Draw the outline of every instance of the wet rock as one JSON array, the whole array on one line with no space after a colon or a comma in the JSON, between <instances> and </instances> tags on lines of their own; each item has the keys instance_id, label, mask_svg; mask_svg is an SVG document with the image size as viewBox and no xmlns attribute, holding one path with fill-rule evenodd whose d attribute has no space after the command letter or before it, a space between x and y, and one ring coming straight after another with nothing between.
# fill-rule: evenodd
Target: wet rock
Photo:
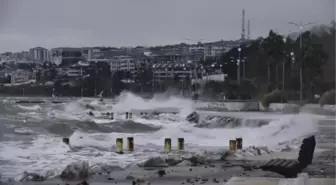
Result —
<instances>
[{"instance_id":1,"label":"wet rock","mask_svg":"<svg viewBox=\"0 0 336 185\"><path fill-rule=\"evenodd\" d=\"M198 123L199 121L199 117L200 117L198 113L195 111L193 112L186 117L186 120L193 123Z\"/></svg>"},{"instance_id":2,"label":"wet rock","mask_svg":"<svg viewBox=\"0 0 336 185\"><path fill-rule=\"evenodd\" d=\"M191 178L187 178L186 181L186 182L192 184L190 183L194 183L194 182Z\"/></svg>"},{"instance_id":3,"label":"wet rock","mask_svg":"<svg viewBox=\"0 0 336 185\"><path fill-rule=\"evenodd\" d=\"M136 178L132 175L127 175L126 178L126 180L134 180Z\"/></svg>"},{"instance_id":4,"label":"wet rock","mask_svg":"<svg viewBox=\"0 0 336 185\"><path fill-rule=\"evenodd\" d=\"M44 177L38 174L34 173L32 173L24 172L24 177L19 181L37 181L35 182L40 181L44 181L45 179Z\"/></svg>"},{"instance_id":5,"label":"wet rock","mask_svg":"<svg viewBox=\"0 0 336 185\"><path fill-rule=\"evenodd\" d=\"M95 166L90 167L90 173L106 173L104 172L109 173L115 171L120 171L125 170L119 166L115 165L110 165L98 163L99 164L93 165Z\"/></svg>"},{"instance_id":6,"label":"wet rock","mask_svg":"<svg viewBox=\"0 0 336 185\"><path fill-rule=\"evenodd\" d=\"M139 178L135 179L132 183L132 185L134 181L136 185L150 185L151 184L149 180L144 178Z\"/></svg>"},{"instance_id":7,"label":"wet rock","mask_svg":"<svg viewBox=\"0 0 336 185\"><path fill-rule=\"evenodd\" d=\"M170 166L174 166L179 164L180 162L181 164L181 159L174 157L169 158L165 159L165 163L166 163Z\"/></svg>"},{"instance_id":8,"label":"wet rock","mask_svg":"<svg viewBox=\"0 0 336 185\"><path fill-rule=\"evenodd\" d=\"M207 116L202 122L195 125L195 127L204 128L215 128L232 127L236 127L238 125L238 121L237 119L232 117L216 116Z\"/></svg>"},{"instance_id":9,"label":"wet rock","mask_svg":"<svg viewBox=\"0 0 336 185\"><path fill-rule=\"evenodd\" d=\"M188 157L184 157L184 159L190 161L192 166L203 165L201 164L206 164L206 158L203 156L196 154L197 155L193 155Z\"/></svg>"},{"instance_id":10,"label":"wet rock","mask_svg":"<svg viewBox=\"0 0 336 185\"><path fill-rule=\"evenodd\" d=\"M83 180L88 178L89 174L89 165L87 162L83 162L83 161L81 162L76 162L72 163L67 166L66 167L62 172L60 176L62 180L71 180L69 181L76 180Z\"/></svg>"},{"instance_id":11,"label":"wet rock","mask_svg":"<svg viewBox=\"0 0 336 185\"><path fill-rule=\"evenodd\" d=\"M159 177L163 177L165 174L166 176L166 174L165 170L158 170L157 173L159 176Z\"/></svg>"},{"instance_id":12,"label":"wet rock","mask_svg":"<svg viewBox=\"0 0 336 185\"><path fill-rule=\"evenodd\" d=\"M231 155L230 151L225 151L220 154L220 159L219 160L223 161L227 159L227 157Z\"/></svg>"},{"instance_id":13,"label":"wet rock","mask_svg":"<svg viewBox=\"0 0 336 185\"><path fill-rule=\"evenodd\" d=\"M181 162L176 166L191 166L192 164L189 160L185 160Z\"/></svg>"},{"instance_id":14,"label":"wet rock","mask_svg":"<svg viewBox=\"0 0 336 185\"><path fill-rule=\"evenodd\" d=\"M89 183L85 181L81 182L76 185L89 185Z\"/></svg>"},{"instance_id":15,"label":"wet rock","mask_svg":"<svg viewBox=\"0 0 336 185\"><path fill-rule=\"evenodd\" d=\"M168 165L165 161L165 160L160 157L154 157L152 158L151 158L144 162L143 167L168 167Z\"/></svg>"},{"instance_id":16,"label":"wet rock","mask_svg":"<svg viewBox=\"0 0 336 185\"><path fill-rule=\"evenodd\" d=\"M220 183L218 182L220 181L215 178L213 178L213 182L216 183Z\"/></svg>"}]
</instances>

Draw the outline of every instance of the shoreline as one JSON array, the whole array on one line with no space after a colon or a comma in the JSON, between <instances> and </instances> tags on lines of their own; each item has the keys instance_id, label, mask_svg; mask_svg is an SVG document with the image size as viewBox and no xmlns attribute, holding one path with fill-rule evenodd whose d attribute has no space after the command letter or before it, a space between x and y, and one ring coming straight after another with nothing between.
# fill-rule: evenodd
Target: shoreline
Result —
<instances>
[{"instance_id":1,"label":"shoreline","mask_svg":"<svg viewBox=\"0 0 336 185\"><path fill-rule=\"evenodd\" d=\"M112 184L127 185L131 184L138 179L145 182L151 182L152 185L157 184L163 185L178 184L223 184L233 177L257 177L280 178L284 178L284 177L276 173L260 170L253 167L267 162L269 158L261 156L257 156L244 159L244 158L239 159L231 156L225 160L219 161L209 161L208 163L195 166L186 164L164 167L152 167L148 168L140 167L135 167L118 171L110 171L95 173L86 180L91 185L103 185ZM303 172L308 174L310 178L322 178L335 179L335 149L328 149L315 154L313 163L306 168ZM61 185L65 184L74 185L79 183L82 181L62 181L59 177L39 182L30 181L3 183L1 184L16 185ZM272 153L272 158L281 158L282 153ZM159 177L158 172L160 170L164 170L165 174L163 177ZM291 158L297 157L292 154Z\"/></svg>"}]
</instances>

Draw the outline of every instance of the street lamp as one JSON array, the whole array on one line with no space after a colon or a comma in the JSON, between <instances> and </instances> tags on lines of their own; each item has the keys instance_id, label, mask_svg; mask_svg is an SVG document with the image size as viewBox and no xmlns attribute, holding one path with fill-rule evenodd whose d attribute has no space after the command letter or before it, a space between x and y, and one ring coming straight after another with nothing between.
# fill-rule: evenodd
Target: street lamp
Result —
<instances>
[{"instance_id":1,"label":"street lamp","mask_svg":"<svg viewBox=\"0 0 336 185\"><path fill-rule=\"evenodd\" d=\"M295 59L294 52L291 52L290 54L292 62L293 64L295 61Z\"/></svg>"},{"instance_id":2,"label":"street lamp","mask_svg":"<svg viewBox=\"0 0 336 185\"><path fill-rule=\"evenodd\" d=\"M240 69L241 55L241 49L239 46L238 50L238 54L237 65L237 76L238 84L240 84Z\"/></svg>"},{"instance_id":3,"label":"street lamp","mask_svg":"<svg viewBox=\"0 0 336 185\"><path fill-rule=\"evenodd\" d=\"M245 57L242 59L243 67L243 79L247 78L246 77L246 67L247 57Z\"/></svg>"},{"instance_id":4,"label":"street lamp","mask_svg":"<svg viewBox=\"0 0 336 185\"><path fill-rule=\"evenodd\" d=\"M300 101L304 100L303 99L303 73L302 64L303 66L302 59L302 35L303 29L304 27L315 23L311 22L305 24L302 24L301 21L298 25L298 23L290 22L288 23L296 26L297 26L300 32L300 36L299 34L300 40L300 53L299 57L300 63Z\"/></svg>"}]
</instances>

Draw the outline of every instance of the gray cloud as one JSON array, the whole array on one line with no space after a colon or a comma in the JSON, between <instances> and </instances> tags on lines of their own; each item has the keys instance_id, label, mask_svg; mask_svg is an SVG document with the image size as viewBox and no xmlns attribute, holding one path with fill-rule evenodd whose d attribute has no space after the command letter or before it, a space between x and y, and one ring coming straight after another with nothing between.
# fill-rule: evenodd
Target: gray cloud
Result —
<instances>
[{"instance_id":1,"label":"gray cloud","mask_svg":"<svg viewBox=\"0 0 336 185\"><path fill-rule=\"evenodd\" d=\"M302 22L314 21L319 24L329 23L335 19L335 1L329 0L221 0L103 0L0 0L0 52L25 50L31 47L42 46L49 48L61 46L87 46L94 45L121 46L167 44L186 42L186 38L197 40L203 38L209 41L222 39L227 40L234 40L240 38L241 28L241 13L243 7L246 11L246 19L251 19L251 34L252 38L266 35L271 28L286 35L289 31L296 31L295 27L288 25L287 21Z\"/></svg>"}]
</instances>

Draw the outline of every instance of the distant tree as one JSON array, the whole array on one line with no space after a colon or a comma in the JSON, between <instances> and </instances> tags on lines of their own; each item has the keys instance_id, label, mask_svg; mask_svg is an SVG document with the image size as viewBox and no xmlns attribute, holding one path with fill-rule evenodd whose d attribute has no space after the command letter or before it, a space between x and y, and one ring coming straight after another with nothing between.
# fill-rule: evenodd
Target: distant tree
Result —
<instances>
[{"instance_id":1,"label":"distant tree","mask_svg":"<svg viewBox=\"0 0 336 185\"><path fill-rule=\"evenodd\" d=\"M268 57L268 67L267 71L268 81L268 90L269 92L277 87L278 83L277 79L278 75L278 67L281 62L283 59L283 53L285 48L285 44L283 41L283 36L279 35L271 30L269 33L268 37L263 40L262 43L262 50Z\"/></svg>"},{"instance_id":2,"label":"distant tree","mask_svg":"<svg viewBox=\"0 0 336 185\"><path fill-rule=\"evenodd\" d=\"M312 98L316 91L314 87L316 86L317 82L317 81L321 76L323 72L323 65L327 63L328 58L327 54L323 51L322 45L318 43L314 43L314 36L310 34L312 33L307 32L301 37L303 38L302 59L302 64L304 75L304 83L306 88L305 89L306 94L310 94L310 98L311 96Z\"/></svg>"},{"instance_id":3,"label":"distant tree","mask_svg":"<svg viewBox=\"0 0 336 185\"><path fill-rule=\"evenodd\" d=\"M138 86L137 90L138 89L142 92L150 92L152 89L153 77L153 73L151 65L146 63L142 63L138 65L136 72L135 82L136 83L134 84Z\"/></svg>"},{"instance_id":4,"label":"distant tree","mask_svg":"<svg viewBox=\"0 0 336 185\"><path fill-rule=\"evenodd\" d=\"M115 71L112 76L111 86L113 94L115 95L119 95L122 91L124 89L125 85L122 81L123 73L122 71Z\"/></svg>"}]
</instances>

